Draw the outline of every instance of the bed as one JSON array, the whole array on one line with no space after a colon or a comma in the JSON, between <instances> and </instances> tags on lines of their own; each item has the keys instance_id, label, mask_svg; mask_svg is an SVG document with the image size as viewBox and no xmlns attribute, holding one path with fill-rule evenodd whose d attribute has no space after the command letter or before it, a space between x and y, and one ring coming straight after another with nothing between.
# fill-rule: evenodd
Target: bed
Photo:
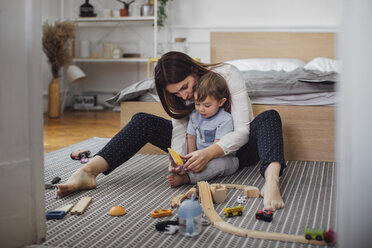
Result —
<instances>
[{"instance_id":1,"label":"bed","mask_svg":"<svg viewBox=\"0 0 372 248\"><path fill-rule=\"evenodd\" d=\"M293 32L211 32L211 63L222 62L234 59L253 58L293 58L302 60L307 62L316 57L321 57L334 58L334 45L335 33ZM282 118L285 158L287 160L322 161L334 161L335 106L314 106L253 104L254 116L262 112L271 109L277 110ZM121 126L125 125L135 113L140 112L150 113L164 117L169 118L158 102L124 101L119 104L121 109L120 118ZM164 154L164 152L148 143L139 153Z\"/></svg>"}]
</instances>

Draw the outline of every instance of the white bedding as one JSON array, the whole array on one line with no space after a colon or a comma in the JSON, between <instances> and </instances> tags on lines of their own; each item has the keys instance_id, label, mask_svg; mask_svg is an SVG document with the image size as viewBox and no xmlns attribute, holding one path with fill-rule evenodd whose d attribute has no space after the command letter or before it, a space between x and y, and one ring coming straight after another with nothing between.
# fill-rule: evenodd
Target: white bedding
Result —
<instances>
[{"instance_id":1,"label":"white bedding","mask_svg":"<svg viewBox=\"0 0 372 248\"><path fill-rule=\"evenodd\" d=\"M252 104L276 105L285 105L308 106L335 106L337 103L337 92L328 92L326 93L312 93L308 94L286 95L279 96L259 97L250 97Z\"/></svg>"},{"instance_id":2,"label":"white bedding","mask_svg":"<svg viewBox=\"0 0 372 248\"><path fill-rule=\"evenodd\" d=\"M290 72L278 71L271 70L262 72L254 70L250 71L241 71L245 81L248 94L253 104L283 105L319 106L322 105L334 106L337 102L335 90L335 86L338 76L336 73L323 73L319 71L309 71L301 68L298 68ZM159 101L154 85L154 80L151 78L133 84L123 90L115 96L105 101L114 105L118 104L122 101L136 101L153 102Z\"/></svg>"}]
</instances>

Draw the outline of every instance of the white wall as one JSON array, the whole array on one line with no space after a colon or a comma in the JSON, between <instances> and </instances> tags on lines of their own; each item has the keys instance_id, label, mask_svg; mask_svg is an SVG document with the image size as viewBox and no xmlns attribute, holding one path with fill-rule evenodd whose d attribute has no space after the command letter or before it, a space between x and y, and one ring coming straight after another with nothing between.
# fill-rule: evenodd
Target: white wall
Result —
<instances>
[{"instance_id":1,"label":"white wall","mask_svg":"<svg viewBox=\"0 0 372 248\"><path fill-rule=\"evenodd\" d=\"M372 206L371 190L372 186L372 168L371 163L372 159L371 146L372 136L371 125L372 121L371 108L371 100L372 86L371 82L372 34L372 0L356 0L350 1L344 0L345 5L340 38L340 53L342 60L342 72L339 90L340 96L340 103L337 115L337 136L336 140L337 150L338 180L338 235L341 247L371 247L372 239L372 216L368 213Z\"/></svg>"},{"instance_id":2,"label":"white wall","mask_svg":"<svg viewBox=\"0 0 372 248\"><path fill-rule=\"evenodd\" d=\"M312 1L300 0L263 0L259 1L251 0L232 0L228 1L214 0L202 0L204 1L192 0L184 1L174 0L171 4L169 23L170 25L171 38L182 36L186 36L190 45L190 55L197 57L201 57L203 61L209 62L210 54L209 40L211 31L333 31L337 30L340 24L341 16L341 0L316 0Z\"/></svg>"},{"instance_id":3,"label":"white wall","mask_svg":"<svg viewBox=\"0 0 372 248\"><path fill-rule=\"evenodd\" d=\"M227 1L215 0L173 0L168 3L167 13L168 15L167 26L161 29L158 35L159 43L173 41L175 37L186 37L189 45L189 55L201 58L203 62L210 62L209 36L211 31L337 31L340 25L341 15L341 0L278 0L231 0ZM132 83L142 79L146 77L146 66L142 63L135 65L110 63L106 64L98 64L86 63L80 64L87 73L88 77L80 89L86 92L90 90L100 94L102 100ZM85 28L79 33L78 40L85 36L94 41L116 42L133 44L140 37L144 38L138 45L140 50L146 54L152 53L150 49L152 38L151 27L140 30L134 27L129 29L113 28ZM49 19L58 17L59 5L59 0L42 0L43 6L43 17ZM93 0L91 2L95 7L97 13L101 15L101 10L105 8L116 9L122 7L115 1ZM64 10L67 17L76 17L78 13L78 6L85 1L74 1L74 7L66 4ZM47 90L47 86L51 77L47 71L43 75L45 97ZM49 70L44 61L43 71ZM72 0L66 0L67 3Z\"/></svg>"},{"instance_id":4,"label":"white wall","mask_svg":"<svg viewBox=\"0 0 372 248\"><path fill-rule=\"evenodd\" d=\"M45 237L46 233L45 216L43 158L43 134L41 90L42 92L40 59L41 55L41 25L40 0L25 0L21 1L4 0L0 2L0 97L0 201L0 247L21 247L35 243L40 243Z\"/></svg>"}]
</instances>

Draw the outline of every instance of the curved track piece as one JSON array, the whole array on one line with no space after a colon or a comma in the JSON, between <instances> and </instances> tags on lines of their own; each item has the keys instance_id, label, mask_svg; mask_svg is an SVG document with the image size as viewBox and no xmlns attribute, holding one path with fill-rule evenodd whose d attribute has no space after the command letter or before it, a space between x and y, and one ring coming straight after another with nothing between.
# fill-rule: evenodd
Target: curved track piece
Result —
<instances>
[{"instance_id":1,"label":"curved track piece","mask_svg":"<svg viewBox=\"0 0 372 248\"><path fill-rule=\"evenodd\" d=\"M305 239L305 237L301 235L296 235L279 233L258 231L241 228L235 226L223 221L214 208L213 202L210 190L209 183L204 181L202 181L197 183L199 190L199 197L204 213L209 219L212 224L218 229L225 232L239 236L253 238L272 240L287 242L292 242L308 244L321 245L327 245L327 243L323 241L309 240ZM242 189L246 187L245 185L224 184L227 188Z\"/></svg>"}]
</instances>

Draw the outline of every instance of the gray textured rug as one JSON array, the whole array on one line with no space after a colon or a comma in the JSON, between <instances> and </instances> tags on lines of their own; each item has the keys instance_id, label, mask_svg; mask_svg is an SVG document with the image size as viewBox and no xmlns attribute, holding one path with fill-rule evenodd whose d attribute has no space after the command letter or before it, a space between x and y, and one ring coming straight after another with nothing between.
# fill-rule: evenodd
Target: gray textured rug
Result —
<instances>
[{"instance_id":1,"label":"gray textured rug","mask_svg":"<svg viewBox=\"0 0 372 248\"><path fill-rule=\"evenodd\" d=\"M307 245L239 237L222 232L212 226L204 227L200 236L191 238L182 236L178 234L168 235L155 230L155 224L160 221L149 216L154 209L170 208L169 201L174 194L186 193L192 186L188 185L174 189L170 188L166 180L167 170L167 156L159 155L142 155L138 154L118 168L108 176L99 175L97 179L98 187L93 190L79 192L60 199L54 199L54 190L46 190L45 197L47 210L53 210L70 203L76 203L83 196L93 196L93 201L84 214L79 216L67 214L62 220L47 220L47 238L44 245L56 247L231 247L302 247ZM244 207L244 213L242 217L231 218L226 221L237 226L248 229L302 235L305 228L322 229L336 228L336 181L335 164L323 162L287 161L287 168L281 179L281 191L286 204L285 209L275 212L272 223L255 220L255 213L263 207L262 198L248 200ZM69 159L71 151L82 149L90 149L93 154L106 144L109 139L93 138L45 155L45 182L49 183L55 176L61 177L63 183L77 169L82 166L79 161ZM251 185L261 188L265 182L259 173L258 166L244 169L232 176L214 179L209 183L229 183ZM227 202L220 204L215 204L216 211L222 215L223 208L227 206L237 206L236 199L243 192L236 190L229 190ZM109 208L116 205L122 205L127 211L126 215L119 217L113 217L108 215ZM175 219L177 215L176 209L172 216L162 218L161 220Z\"/></svg>"}]
</instances>

